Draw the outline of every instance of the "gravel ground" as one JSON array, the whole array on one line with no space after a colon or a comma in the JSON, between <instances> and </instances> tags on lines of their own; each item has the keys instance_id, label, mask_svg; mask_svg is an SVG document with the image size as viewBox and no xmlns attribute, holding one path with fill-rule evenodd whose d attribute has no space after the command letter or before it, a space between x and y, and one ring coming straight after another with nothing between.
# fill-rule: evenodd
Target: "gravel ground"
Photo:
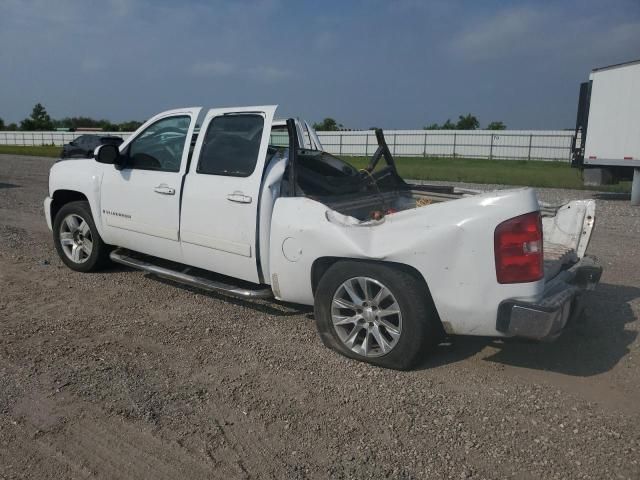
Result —
<instances>
[{"instance_id":1,"label":"gravel ground","mask_svg":"<svg viewBox=\"0 0 640 480\"><path fill-rule=\"evenodd\" d=\"M78 274L64 267L56 255L41 211L51 159L0 155L0 478L335 478L640 478L640 389L639 364L640 261L635 246L640 234L640 210L623 200L598 200L597 225L590 249L606 267L600 286L586 299L588 314L553 344L458 337L444 344L416 371L401 373L350 361L322 347L316 333L311 310L277 303L239 301L163 282L129 269L115 268L100 274ZM541 198L551 202L593 196L587 191L539 190Z\"/></svg>"}]
</instances>

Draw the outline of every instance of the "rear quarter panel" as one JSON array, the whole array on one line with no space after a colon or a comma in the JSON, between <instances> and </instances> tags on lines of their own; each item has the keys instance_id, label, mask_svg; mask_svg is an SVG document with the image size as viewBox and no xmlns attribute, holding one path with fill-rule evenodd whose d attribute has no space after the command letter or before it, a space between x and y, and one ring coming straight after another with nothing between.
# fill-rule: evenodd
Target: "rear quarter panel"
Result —
<instances>
[{"instance_id":1,"label":"rear quarter panel","mask_svg":"<svg viewBox=\"0 0 640 480\"><path fill-rule=\"evenodd\" d=\"M501 301L508 298L535 300L542 295L544 281L521 284L501 285L496 281L493 238L495 227L504 220L540 209L533 189L517 189L477 195L400 212L386 217L382 223L370 226L352 225L327 218L328 206L307 198L281 198L276 201L273 216L271 235L270 263L272 275L271 282L279 299L305 304L313 304L311 273L314 262L321 257L353 258L405 264L414 268L423 276L430 290L441 320L449 333L479 335L503 335L495 330L497 308Z\"/></svg>"}]
</instances>

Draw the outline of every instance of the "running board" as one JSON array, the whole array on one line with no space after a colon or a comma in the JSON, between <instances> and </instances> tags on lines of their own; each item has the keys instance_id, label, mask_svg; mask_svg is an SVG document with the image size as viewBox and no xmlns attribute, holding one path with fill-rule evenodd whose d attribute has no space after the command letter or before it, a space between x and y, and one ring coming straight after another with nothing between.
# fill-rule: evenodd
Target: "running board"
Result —
<instances>
[{"instance_id":1,"label":"running board","mask_svg":"<svg viewBox=\"0 0 640 480\"><path fill-rule=\"evenodd\" d=\"M236 286L194 275L186 273L191 268L186 266L183 272L160 266L130 255L121 249L116 249L109 254L112 261L134 268L141 270L153 275L183 284L213 292L221 293L238 298L249 299L265 299L272 298L273 294L271 288L246 289Z\"/></svg>"}]
</instances>

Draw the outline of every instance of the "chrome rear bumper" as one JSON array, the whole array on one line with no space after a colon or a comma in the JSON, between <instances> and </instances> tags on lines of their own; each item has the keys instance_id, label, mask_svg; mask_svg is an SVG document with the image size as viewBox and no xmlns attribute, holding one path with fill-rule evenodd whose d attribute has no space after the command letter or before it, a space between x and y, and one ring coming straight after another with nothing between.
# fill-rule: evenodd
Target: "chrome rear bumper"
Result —
<instances>
[{"instance_id":1,"label":"chrome rear bumper","mask_svg":"<svg viewBox=\"0 0 640 480\"><path fill-rule=\"evenodd\" d=\"M498 309L496 329L508 336L514 336L549 341L556 339L570 320L579 315L582 309L580 299L582 293L586 290L593 290L599 281L602 273L602 268L593 257L586 256L570 268L561 272L554 278L547 283L543 298L538 302L524 302L516 300L507 300L501 303Z\"/></svg>"}]
</instances>

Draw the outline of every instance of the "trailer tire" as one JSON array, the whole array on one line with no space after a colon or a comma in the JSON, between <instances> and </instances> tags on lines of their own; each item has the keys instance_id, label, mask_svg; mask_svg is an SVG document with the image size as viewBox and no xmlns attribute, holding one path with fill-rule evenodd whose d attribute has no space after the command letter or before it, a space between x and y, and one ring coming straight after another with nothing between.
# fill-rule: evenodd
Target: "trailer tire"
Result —
<instances>
[{"instance_id":1,"label":"trailer tire","mask_svg":"<svg viewBox=\"0 0 640 480\"><path fill-rule=\"evenodd\" d=\"M409 272L394 265L360 261L344 260L333 264L320 279L315 296L315 316L317 329L324 345L350 358L391 369L408 370L415 366L437 343L441 337L441 325L424 280Z\"/></svg>"}]
</instances>

